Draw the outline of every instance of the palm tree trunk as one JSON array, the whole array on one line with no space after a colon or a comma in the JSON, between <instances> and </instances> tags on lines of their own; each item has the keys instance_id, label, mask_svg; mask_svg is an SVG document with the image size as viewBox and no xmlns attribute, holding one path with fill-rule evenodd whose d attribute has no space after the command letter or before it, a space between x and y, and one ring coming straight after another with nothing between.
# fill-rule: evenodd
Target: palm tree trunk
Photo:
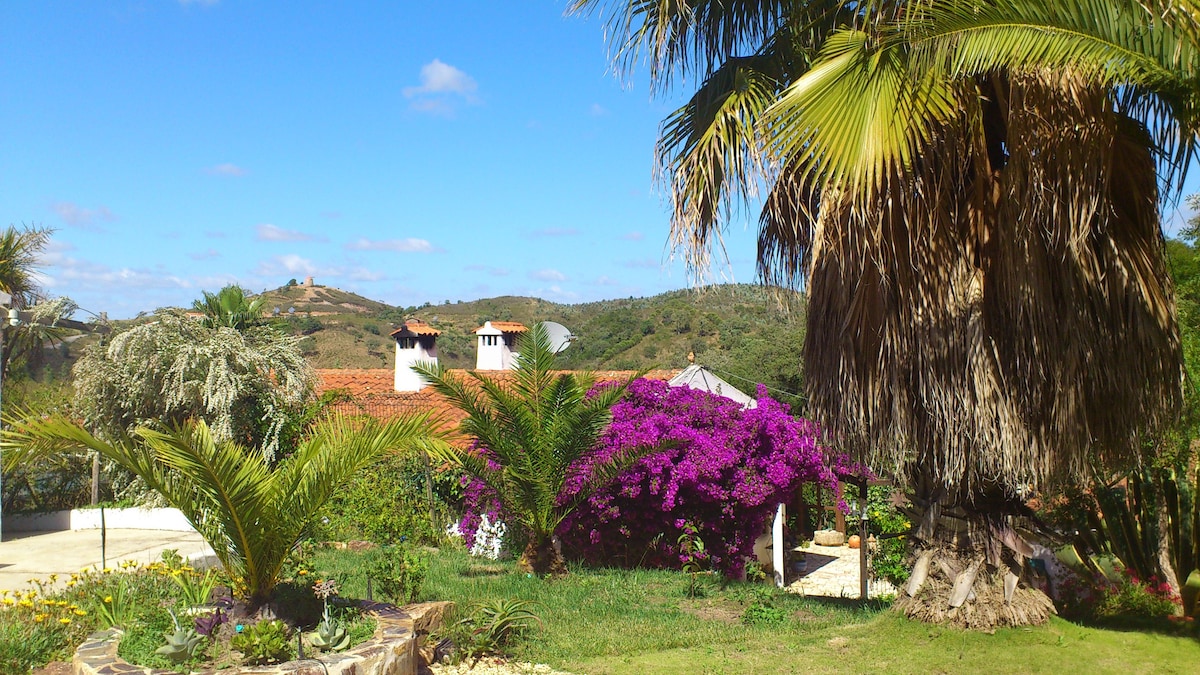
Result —
<instances>
[{"instance_id":1,"label":"palm tree trunk","mask_svg":"<svg viewBox=\"0 0 1200 675\"><path fill-rule=\"evenodd\" d=\"M1013 512L1019 512L1019 504L978 498L952 500L941 494L933 494L924 499L916 498L911 516L915 524L912 574L896 601L895 608L911 618L929 622L954 624L965 628L989 630L1001 626L1039 625L1046 622L1055 611L1052 601L1042 592L1027 585L1024 578L1025 560L1034 553L1013 527Z\"/></svg>"},{"instance_id":2,"label":"palm tree trunk","mask_svg":"<svg viewBox=\"0 0 1200 675\"><path fill-rule=\"evenodd\" d=\"M531 533L526 547L521 559L521 568L540 576L564 576L567 571L557 536L550 534L539 535Z\"/></svg>"}]
</instances>

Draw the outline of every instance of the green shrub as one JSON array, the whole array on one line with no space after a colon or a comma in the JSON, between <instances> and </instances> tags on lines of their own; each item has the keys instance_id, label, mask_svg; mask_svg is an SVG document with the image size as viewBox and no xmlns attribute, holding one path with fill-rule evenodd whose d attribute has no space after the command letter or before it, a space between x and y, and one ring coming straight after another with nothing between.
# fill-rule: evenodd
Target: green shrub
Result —
<instances>
[{"instance_id":1,"label":"green shrub","mask_svg":"<svg viewBox=\"0 0 1200 675\"><path fill-rule=\"evenodd\" d=\"M907 561L909 549L907 536L886 536L890 535L907 535L911 527L911 522L890 503L890 495L893 488L886 486L869 486L868 491L868 512L870 532L877 537L877 547L871 556L871 572L875 577L884 579L898 587L906 582L911 572Z\"/></svg>"},{"instance_id":2,"label":"green shrub","mask_svg":"<svg viewBox=\"0 0 1200 675\"><path fill-rule=\"evenodd\" d=\"M286 624L278 620L265 620L245 627L232 638L231 646L243 654L244 661L252 666L286 661L292 658L295 653L289 637L289 632Z\"/></svg>"},{"instance_id":3,"label":"green shrub","mask_svg":"<svg viewBox=\"0 0 1200 675\"><path fill-rule=\"evenodd\" d=\"M788 614L782 609L775 606L769 602L758 601L751 604L745 611L742 616L742 622L747 625L775 625L785 623Z\"/></svg>"},{"instance_id":4,"label":"green shrub","mask_svg":"<svg viewBox=\"0 0 1200 675\"><path fill-rule=\"evenodd\" d=\"M329 541L367 540L380 544L407 542L436 544L441 535L440 528L432 521L425 486L425 465L421 456L415 453L396 453L363 470L346 486L334 495L318 516L313 534L314 539ZM450 522L449 510L445 502L435 496L434 509L440 522Z\"/></svg>"},{"instance_id":5,"label":"green shrub","mask_svg":"<svg viewBox=\"0 0 1200 675\"><path fill-rule=\"evenodd\" d=\"M383 597L396 604L406 604L416 599L429 569L427 557L404 546L385 546L369 551L365 556L365 569L367 574L374 582L374 587Z\"/></svg>"}]
</instances>

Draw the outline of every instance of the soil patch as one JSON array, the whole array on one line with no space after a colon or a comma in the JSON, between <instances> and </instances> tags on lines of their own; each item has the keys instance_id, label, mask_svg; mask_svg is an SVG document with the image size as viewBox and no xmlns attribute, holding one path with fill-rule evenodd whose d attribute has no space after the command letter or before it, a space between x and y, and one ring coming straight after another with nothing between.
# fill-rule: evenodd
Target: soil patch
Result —
<instances>
[{"instance_id":1,"label":"soil patch","mask_svg":"<svg viewBox=\"0 0 1200 675\"><path fill-rule=\"evenodd\" d=\"M739 623L745 610L741 605L733 603L717 602L708 601L692 603L681 606L681 610L705 621L714 621L724 623Z\"/></svg>"}]
</instances>

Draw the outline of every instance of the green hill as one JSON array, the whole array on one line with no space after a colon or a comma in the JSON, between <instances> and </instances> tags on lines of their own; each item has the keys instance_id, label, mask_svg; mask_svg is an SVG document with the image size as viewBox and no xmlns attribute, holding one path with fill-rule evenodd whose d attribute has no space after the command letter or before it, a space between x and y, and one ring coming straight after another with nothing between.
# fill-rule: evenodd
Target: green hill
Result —
<instances>
[{"instance_id":1,"label":"green hill","mask_svg":"<svg viewBox=\"0 0 1200 675\"><path fill-rule=\"evenodd\" d=\"M803 301L799 295L752 285L720 285L697 291L675 291L647 298L630 298L578 304L559 304L535 298L509 296L438 305L396 308L329 287L286 287L266 293L269 308L280 307L277 324L305 337L304 350L316 368L389 368L394 366L394 345L388 334L406 317L420 318L443 332L438 342L440 363L453 368L471 368L475 365L475 329L487 320L519 321L528 325L543 320L557 321L571 329L578 339L562 356L564 367L579 369L685 368L688 354L750 394L756 382L763 382L779 393L801 391L800 348L803 341Z\"/></svg>"},{"instance_id":2,"label":"green hill","mask_svg":"<svg viewBox=\"0 0 1200 675\"><path fill-rule=\"evenodd\" d=\"M508 296L448 304L398 308L331 287L294 285L264 292L272 324L303 338L301 346L315 368L394 368L394 348L390 333L407 317L417 317L443 331L438 342L440 363L453 368L474 368L476 355L474 330L486 320L516 321L529 325L542 320L556 321L570 328L578 338L561 356L566 368L596 370L686 367L689 352L696 354L696 360L750 394L758 381L768 385L778 397L795 404L800 400L784 393L802 391L800 350L803 339L803 299L799 295L752 285L720 285L697 291L676 291L646 298L629 298L577 304L560 304L534 298ZM69 378L70 367L84 346L100 338L89 336L47 351L32 373L37 381ZM113 323L117 332L147 317Z\"/></svg>"}]
</instances>

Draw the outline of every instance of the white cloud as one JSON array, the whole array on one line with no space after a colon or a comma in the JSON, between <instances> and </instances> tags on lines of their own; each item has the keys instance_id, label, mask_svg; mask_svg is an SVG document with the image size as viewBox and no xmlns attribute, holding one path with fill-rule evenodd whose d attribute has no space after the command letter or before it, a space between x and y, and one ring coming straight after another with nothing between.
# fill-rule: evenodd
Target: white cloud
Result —
<instances>
[{"instance_id":1,"label":"white cloud","mask_svg":"<svg viewBox=\"0 0 1200 675\"><path fill-rule=\"evenodd\" d=\"M210 248L205 251L189 253L187 257L198 261L209 260L221 257L221 254L216 249Z\"/></svg>"},{"instance_id":2,"label":"white cloud","mask_svg":"<svg viewBox=\"0 0 1200 675\"><path fill-rule=\"evenodd\" d=\"M256 226L256 240L261 241L292 242L315 241L323 241L326 239L301 232L282 228L272 224L264 223Z\"/></svg>"},{"instance_id":3,"label":"white cloud","mask_svg":"<svg viewBox=\"0 0 1200 675\"><path fill-rule=\"evenodd\" d=\"M452 101L459 99L469 104L476 104L480 102L476 93L478 86L474 79L461 70L436 58L420 68L420 85L403 88L403 93L406 98L413 99L409 107L420 112L442 115L452 115L455 109Z\"/></svg>"},{"instance_id":4,"label":"white cloud","mask_svg":"<svg viewBox=\"0 0 1200 675\"><path fill-rule=\"evenodd\" d=\"M316 275L320 270L312 261L295 254L285 254L260 262L255 274L259 276L268 277L277 276L282 274L301 275Z\"/></svg>"},{"instance_id":5,"label":"white cloud","mask_svg":"<svg viewBox=\"0 0 1200 675\"><path fill-rule=\"evenodd\" d=\"M615 286L619 285L619 282L607 276L602 275L596 279L593 283L593 285L600 286Z\"/></svg>"},{"instance_id":6,"label":"white cloud","mask_svg":"<svg viewBox=\"0 0 1200 675\"><path fill-rule=\"evenodd\" d=\"M374 241L366 238L360 238L345 245L346 250L407 252L428 253L438 250L428 241L424 239L414 238L395 239Z\"/></svg>"},{"instance_id":7,"label":"white cloud","mask_svg":"<svg viewBox=\"0 0 1200 675\"><path fill-rule=\"evenodd\" d=\"M362 267L351 269L345 276L350 280L355 281L380 281L388 278L385 273L379 272Z\"/></svg>"},{"instance_id":8,"label":"white cloud","mask_svg":"<svg viewBox=\"0 0 1200 675\"><path fill-rule=\"evenodd\" d=\"M249 172L243 168L231 163L224 163L205 168L205 172L211 175L227 176L232 177L240 177L245 175Z\"/></svg>"},{"instance_id":9,"label":"white cloud","mask_svg":"<svg viewBox=\"0 0 1200 675\"><path fill-rule=\"evenodd\" d=\"M531 272L528 275L530 279L541 281L556 282L566 281L567 277L562 273L556 270L547 268Z\"/></svg>"},{"instance_id":10,"label":"white cloud","mask_svg":"<svg viewBox=\"0 0 1200 675\"><path fill-rule=\"evenodd\" d=\"M631 241L641 241L645 238L644 234L640 232L634 231L625 234L621 236L621 239Z\"/></svg>"},{"instance_id":11,"label":"white cloud","mask_svg":"<svg viewBox=\"0 0 1200 675\"><path fill-rule=\"evenodd\" d=\"M65 201L52 204L51 209L69 226L85 229L101 230L96 224L96 220L109 221L117 220L115 216L106 206L101 205L93 209L83 208L74 203Z\"/></svg>"},{"instance_id":12,"label":"white cloud","mask_svg":"<svg viewBox=\"0 0 1200 675\"><path fill-rule=\"evenodd\" d=\"M412 98L423 94L444 93L452 93L470 97L478 89L475 80L459 69L436 59L421 67L420 76L421 85L413 87L406 87L403 92L406 97Z\"/></svg>"}]
</instances>

